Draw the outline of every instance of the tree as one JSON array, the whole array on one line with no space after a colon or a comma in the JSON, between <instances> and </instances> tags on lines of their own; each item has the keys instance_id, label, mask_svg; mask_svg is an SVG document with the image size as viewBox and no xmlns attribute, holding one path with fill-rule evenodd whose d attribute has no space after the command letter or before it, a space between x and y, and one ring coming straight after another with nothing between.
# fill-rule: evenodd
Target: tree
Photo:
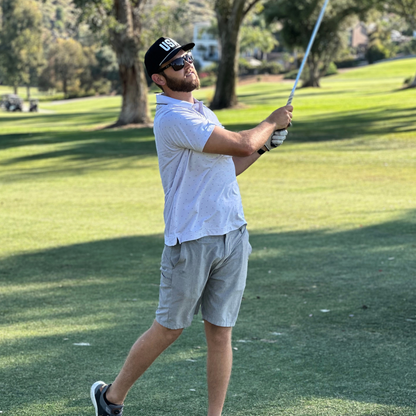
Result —
<instances>
[{"instance_id":1,"label":"tree","mask_svg":"<svg viewBox=\"0 0 416 416\"><path fill-rule=\"evenodd\" d=\"M263 15L257 15L257 14L250 19L246 18L241 28L240 39L240 52L246 52L253 53L256 49L262 52L263 56L274 49L274 47L278 45L278 42L274 36L272 31L270 28L270 24L267 28Z\"/></svg>"},{"instance_id":2,"label":"tree","mask_svg":"<svg viewBox=\"0 0 416 416\"><path fill-rule=\"evenodd\" d=\"M143 65L139 58L139 52L143 49L142 36L142 16L145 0L75 0L74 3L81 12L80 19L86 21L94 31L106 37L116 54L118 63L122 93L122 107L117 121L113 126L119 126L133 123L138 124L150 122L150 115L147 98L147 87Z\"/></svg>"},{"instance_id":3,"label":"tree","mask_svg":"<svg viewBox=\"0 0 416 416\"><path fill-rule=\"evenodd\" d=\"M144 53L148 46L156 40L155 33L159 32L168 37L172 27L178 26L184 21L181 15L187 15L183 0L167 6L160 0L147 0L151 5L146 9L146 0L74 0L75 4L81 13L80 20L88 23L91 29L102 37L104 43L109 43L116 54L118 63L122 94L122 106L118 121L112 126L119 126L134 123L150 123L150 115L147 98L147 84L143 61ZM151 13L158 8L158 14Z\"/></svg>"},{"instance_id":4,"label":"tree","mask_svg":"<svg viewBox=\"0 0 416 416\"><path fill-rule=\"evenodd\" d=\"M389 2L383 3L384 7L388 11L404 18L407 22L412 30L416 32L416 0L389 0Z\"/></svg>"},{"instance_id":5,"label":"tree","mask_svg":"<svg viewBox=\"0 0 416 416\"><path fill-rule=\"evenodd\" d=\"M218 69L218 73L215 92L213 100L211 104L211 109L219 109L232 107L237 104L236 86L238 71L238 59L240 27L245 17L260 0L215 0L215 11L217 19L221 50L221 56Z\"/></svg>"},{"instance_id":6,"label":"tree","mask_svg":"<svg viewBox=\"0 0 416 416\"><path fill-rule=\"evenodd\" d=\"M391 0L388 2L382 2L382 4L387 11L394 13L404 18L409 25L415 34L416 30L416 0ZM416 74L408 85L409 88L416 88Z\"/></svg>"},{"instance_id":7,"label":"tree","mask_svg":"<svg viewBox=\"0 0 416 416\"><path fill-rule=\"evenodd\" d=\"M319 80L327 71L331 63L336 57L337 51L342 50L343 39L342 32L346 30L353 16L363 17L374 5L373 0L339 0L329 4L307 60L308 77L303 83L303 87L320 87ZM284 43L291 49L301 49L306 50L321 8L323 0L269 0L265 6L266 22L280 21L283 25L281 34Z\"/></svg>"},{"instance_id":8,"label":"tree","mask_svg":"<svg viewBox=\"0 0 416 416\"><path fill-rule=\"evenodd\" d=\"M61 83L62 89L66 98L68 96L69 88L79 82L79 78L82 73L85 59L82 46L80 43L73 39L57 39L56 43L50 47L48 56L49 64L50 77Z\"/></svg>"},{"instance_id":9,"label":"tree","mask_svg":"<svg viewBox=\"0 0 416 416\"><path fill-rule=\"evenodd\" d=\"M37 77L38 73L43 62L43 53L41 36L42 34L42 16L36 1L32 0L3 0L2 5L2 22L0 34L0 65L2 68L2 73L7 83L13 86L16 94L19 85L26 85L28 92L28 98L30 98L30 86Z\"/></svg>"}]
</instances>

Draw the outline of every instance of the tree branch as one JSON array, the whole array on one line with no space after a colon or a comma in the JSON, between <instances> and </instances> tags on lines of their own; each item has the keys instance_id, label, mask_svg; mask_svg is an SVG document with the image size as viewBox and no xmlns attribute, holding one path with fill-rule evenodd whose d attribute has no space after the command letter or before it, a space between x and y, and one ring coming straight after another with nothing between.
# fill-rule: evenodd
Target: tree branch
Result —
<instances>
[{"instance_id":1,"label":"tree branch","mask_svg":"<svg viewBox=\"0 0 416 416\"><path fill-rule=\"evenodd\" d=\"M243 12L243 16L245 17L248 13L260 0L253 0L247 7Z\"/></svg>"}]
</instances>

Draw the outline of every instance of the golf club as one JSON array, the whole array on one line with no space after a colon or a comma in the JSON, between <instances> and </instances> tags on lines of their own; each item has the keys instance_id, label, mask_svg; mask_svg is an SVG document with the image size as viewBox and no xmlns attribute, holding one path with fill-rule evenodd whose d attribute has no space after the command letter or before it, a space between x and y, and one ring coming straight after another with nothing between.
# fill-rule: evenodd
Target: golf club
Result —
<instances>
[{"instance_id":1,"label":"golf club","mask_svg":"<svg viewBox=\"0 0 416 416\"><path fill-rule=\"evenodd\" d=\"M295 81L294 85L290 94L286 105L290 105L292 103L297 85L299 81L306 62L315 38L319 28L325 12L329 0L325 0L316 23L308 45L306 50L300 67ZM291 122L288 127L293 126ZM277 131L286 130L282 129L280 130L275 130Z\"/></svg>"},{"instance_id":2,"label":"golf club","mask_svg":"<svg viewBox=\"0 0 416 416\"><path fill-rule=\"evenodd\" d=\"M320 14L316 23L308 45L305 53L300 67L293 87L286 105L290 105L292 102L296 88L300 78L312 46L317 33L324 15L329 0L325 0L325 1L320 12Z\"/></svg>"}]
</instances>

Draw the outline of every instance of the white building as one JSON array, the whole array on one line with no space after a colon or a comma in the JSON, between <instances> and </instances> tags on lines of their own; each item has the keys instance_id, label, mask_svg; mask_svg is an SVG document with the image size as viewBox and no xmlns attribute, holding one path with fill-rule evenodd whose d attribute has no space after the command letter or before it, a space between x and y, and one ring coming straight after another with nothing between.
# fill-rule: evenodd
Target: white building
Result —
<instances>
[{"instance_id":1,"label":"white building","mask_svg":"<svg viewBox=\"0 0 416 416\"><path fill-rule=\"evenodd\" d=\"M194 57L196 61L198 61L202 68L206 67L214 62L218 62L220 58L220 45L218 39L213 35L209 33L207 29L211 26L211 22L199 22L194 25L193 43L194 41L195 46L192 52Z\"/></svg>"}]
</instances>

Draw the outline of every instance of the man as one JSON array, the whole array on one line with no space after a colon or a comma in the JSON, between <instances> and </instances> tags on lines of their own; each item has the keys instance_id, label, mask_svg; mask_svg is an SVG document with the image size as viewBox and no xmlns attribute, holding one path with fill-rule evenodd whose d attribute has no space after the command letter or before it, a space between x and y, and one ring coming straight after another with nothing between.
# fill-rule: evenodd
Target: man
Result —
<instances>
[{"instance_id":1,"label":"man","mask_svg":"<svg viewBox=\"0 0 416 416\"><path fill-rule=\"evenodd\" d=\"M236 321L246 281L248 257L251 251L236 177L257 160L261 154L281 144L288 133L285 129L291 122L293 106L279 108L253 129L237 133L224 129L213 112L192 96L192 92L200 86L190 50L195 46L193 42L182 46L170 38L160 38L150 47L145 56L145 66L150 77L164 91L158 97L154 128L161 177L165 195L165 247L162 255L159 303L154 324L134 344L119 375L110 386L99 380L91 388L91 398L96 410L96 416L122 415L124 401L130 388L160 354L179 337L185 327L190 325L194 314L201 308L204 321L208 352L207 356L208 416L221 416L232 367L231 331Z\"/></svg>"}]
</instances>

